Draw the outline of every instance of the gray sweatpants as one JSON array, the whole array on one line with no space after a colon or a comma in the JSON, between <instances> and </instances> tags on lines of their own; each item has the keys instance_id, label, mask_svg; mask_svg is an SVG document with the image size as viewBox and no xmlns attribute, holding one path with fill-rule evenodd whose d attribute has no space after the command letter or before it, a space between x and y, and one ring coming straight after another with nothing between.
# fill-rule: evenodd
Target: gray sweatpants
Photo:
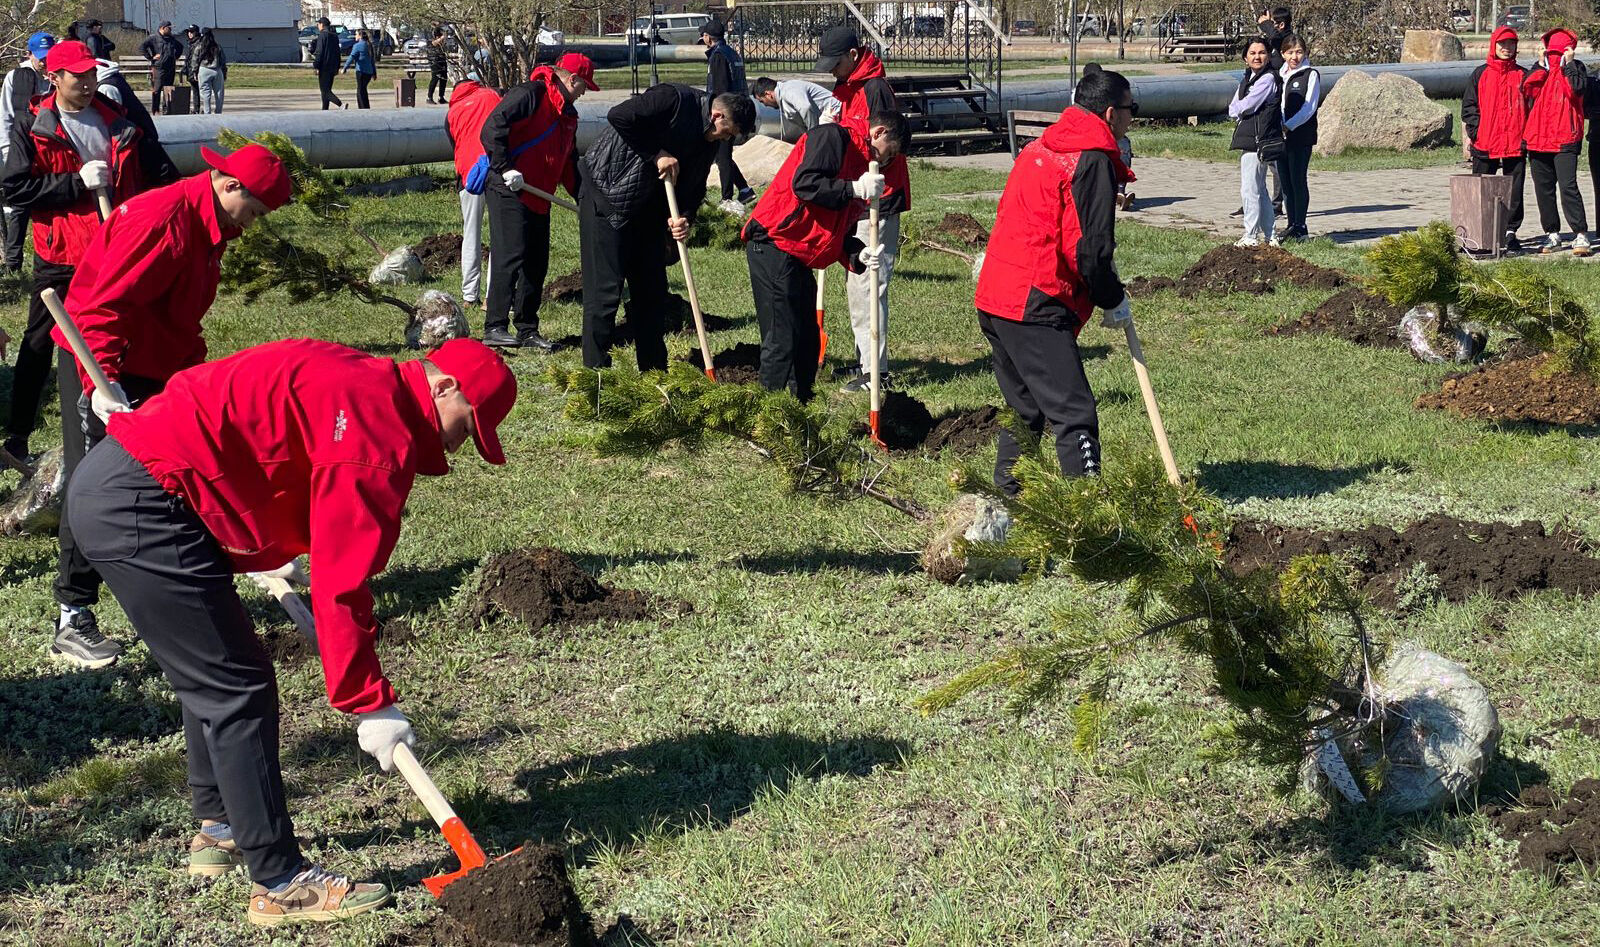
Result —
<instances>
[{"instance_id":1,"label":"gray sweatpants","mask_svg":"<svg viewBox=\"0 0 1600 947\"><path fill-rule=\"evenodd\" d=\"M482 228L485 209L485 196L481 194L474 195L463 189L459 193L463 225L463 236L461 262L463 303L478 303L487 296L487 279L482 277Z\"/></svg>"}]
</instances>

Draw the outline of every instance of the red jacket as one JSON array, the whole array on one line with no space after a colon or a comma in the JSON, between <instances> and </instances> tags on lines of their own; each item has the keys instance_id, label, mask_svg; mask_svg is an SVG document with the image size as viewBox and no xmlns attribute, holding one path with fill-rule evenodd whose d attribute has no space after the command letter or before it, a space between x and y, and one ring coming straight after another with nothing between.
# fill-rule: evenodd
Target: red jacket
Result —
<instances>
[{"instance_id":1,"label":"red jacket","mask_svg":"<svg viewBox=\"0 0 1600 947\"><path fill-rule=\"evenodd\" d=\"M1022 149L1008 177L977 283L975 305L980 311L1008 320L1068 325L1079 332L1095 307L1110 308L1122 301L1124 290L1113 265L1115 197L1118 183L1135 180L1120 158L1117 144L1106 121L1080 107L1072 106L1039 139Z\"/></svg>"},{"instance_id":2,"label":"red jacket","mask_svg":"<svg viewBox=\"0 0 1600 947\"><path fill-rule=\"evenodd\" d=\"M456 170L463 187L470 169L485 152L480 137L485 121L501 99L498 91L470 80L464 80L456 85L452 91L446 116L447 133L452 143Z\"/></svg>"},{"instance_id":3,"label":"red jacket","mask_svg":"<svg viewBox=\"0 0 1600 947\"><path fill-rule=\"evenodd\" d=\"M1522 85L1528 108L1528 115L1523 138L1529 151L1551 153L1579 150L1584 133L1583 91L1586 73L1582 63L1575 59L1566 69L1561 68L1559 53L1546 53L1543 61L1530 70ZM1577 38L1570 31L1558 28L1547 32L1543 38L1547 50L1553 36L1564 33L1572 47L1576 48Z\"/></svg>"},{"instance_id":4,"label":"red jacket","mask_svg":"<svg viewBox=\"0 0 1600 947\"><path fill-rule=\"evenodd\" d=\"M850 184L868 170L870 147L862 136L844 125L824 124L807 131L799 140L752 211L741 234L748 240L765 238L780 249L816 270L844 260L844 241L867 206L854 197Z\"/></svg>"},{"instance_id":5,"label":"red jacket","mask_svg":"<svg viewBox=\"0 0 1600 947\"><path fill-rule=\"evenodd\" d=\"M311 595L329 701L336 709L354 714L383 708L396 699L374 653L375 628L369 579L385 568L399 536L402 511L417 474L438 475L448 472L437 415L420 361L399 364L332 343L308 340L267 343L180 373L136 411L112 416L107 430L171 494L183 498L240 572L273 568L309 551L314 572Z\"/></svg>"},{"instance_id":6,"label":"red jacket","mask_svg":"<svg viewBox=\"0 0 1600 947\"><path fill-rule=\"evenodd\" d=\"M522 172L526 183L553 195L563 183L575 197L577 190L575 136L578 120L577 111L566 99L550 67L541 65L532 72L529 81L512 88L494 108L485 122L480 137L488 157L491 174L488 187L504 190L502 173L513 168ZM541 214L549 214L549 202L520 190L519 199L529 209ZM535 142L513 158L513 153L531 142Z\"/></svg>"},{"instance_id":7,"label":"red jacket","mask_svg":"<svg viewBox=\"0 0 1600 947\"><path fill-rule=\"evenodd\" d=\"M31 159L28 175L33 180L15 188L10 169L14 160L8 157L7 201L30 209L35 252L48 263L76 266L101 222L94 192L83 186L78 174L84 161L62 127L52 91L34 104L26 120L19 116L19 127L26 121L25 142L34 154L21 154L15 160ZM108 158L113 205L137 194L145 179L140 167L139 146L142 134L114 102L97 95L89 106L103 118L110 142Z\"/></svg>"},{"instance_id":8,"label":"red jacket","mask_svg":"<svg viewBox=\"0 0 1600 947\"><path fill-rule=\"evenodd\" d=\"M860 61L847 79L837 82L832 93L841 103L839 123L851 128L864 139L869 136L868 119L876 111L900 111L881 60L872 51L863 49ZM910 209L910 185L907 159L902 154L880 169L886 179L885 195L880 201L881 213L899 213Z\"/></svg>"},{"instance_id":9,"label":"red jacket","mask_svg":"<svg viewBox=\"0 0 1600 947\"><path fill-rule=\"evenodd\" d=\"M1495 159L1521 156L1523 149L1523 134L1527 119L1527 103L1523 96L1522 86L1526 71L1513 60L1502 60L1495 57L1494 46L1503 39L1516 39L1516 31L1507 25L1496 28L1491 37L1487 61L1474 72L1463 95L1462 116L1470 147L1485 157Z\"/></svg>"},{"instance_id":10,"label":"red jacket","mask_svg":"<svg viewBox=\"0 0 1600 947\"><path fill-rule=\"evenodd\" d=\"M112 380L131 376L163 382L181 370L204 362L207 350L200 323L216 296L220 278L220 263L227 243L241 232L219 221L209 171L137 196L117 207L106 223L94 235L75 271L65 305L101 367ZM58 327L51 335L60 347L68 346ZM90 385L86 371L78 366L86 391Z\"/></svg>"}]
</instances>

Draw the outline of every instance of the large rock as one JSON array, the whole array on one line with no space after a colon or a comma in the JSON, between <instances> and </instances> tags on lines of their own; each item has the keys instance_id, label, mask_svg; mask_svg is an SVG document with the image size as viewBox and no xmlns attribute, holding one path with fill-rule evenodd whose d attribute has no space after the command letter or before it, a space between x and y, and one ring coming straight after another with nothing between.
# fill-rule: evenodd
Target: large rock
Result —
<instances>
[{"instance_id":1,"label":"large rock","mask_svg":"<svg viewBox=\"0 0 1600 947\"><path fill-rule=\"evenodd\" d=\"M749 141L733 149L733 158L750 186L757 189L763 188L772 182L794 146L779 139L764 135L755 135ZM720 187L720 178L717 167L713 166L709 175L708 192Z\"/></svg>"},{"instance_id":2,"label":"large rock","mask_svg":"<svg viewBox=\"0 0 1600 947\"><path fill-rule=\"evenodd\" d=\"M1462 41L1452 32L1440 30L1405 30L1400 60L1403 63L1457 61L1464 58L1464 51Z\"/></svg>"},{"instance_id":3,"label":"large rock","mask_svg":"<svg viewBox=\"0 0 1600 947\"><path fill-rule=\"evenodd\" d=\"M1399 151L1443 145L1450 141L1454 118L1449 109L1428 99L1421 84L1412 79L1391 73L1374 76L1359 70L1350 70L1336 84L1319 110L1319 141L1316 149L1319 154L1336 155L1351 147L1385 148Z\"/></svg>"}]
</instances>

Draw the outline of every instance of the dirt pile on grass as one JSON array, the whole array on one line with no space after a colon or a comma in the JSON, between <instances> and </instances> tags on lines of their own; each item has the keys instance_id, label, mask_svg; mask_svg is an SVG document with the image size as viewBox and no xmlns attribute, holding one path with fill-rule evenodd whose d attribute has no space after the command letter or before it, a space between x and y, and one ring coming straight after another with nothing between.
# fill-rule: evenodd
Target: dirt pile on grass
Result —
<instances>
[{"instance_id":1,"label":"dirt pile on grass","mask_svg":"<svg viewBox=\"0 0 1600 947\"><path fill-rule=\"evenodd\" d=\"M1315 309L1305 313L1295 320L1268 329L1270 335L1292 336L1309 333L1332 335L1358 345L1380 348L1396 348L1405 345L1395 331L1406 311L1382 298L1369 293L1359 287L1351 286L1336 293Z\"/></svg>"},{"instance_id":2,"label":"dirt pile on grass","mask_svg":"<svg viewBox=\"0 0 1600 947\"><path fill-rule=\"evenodd\" d=\"M563 852L552 845L529 845L471 872L447 886L439 897L444 923L433 924L424 943L490 947L513 945L533 947L564 947L594 943L592 924L568 879Z\"/></svg>"},{"instance_id":3,"label":"dirt pile on grass","mask_svg":"<svg viewBox=\"0 0 1600 947\"><path fill-rule=\"evenodd\" d=\"M922 449L933 452L948 448L959 451L969 451L983 448L993 444L1001 427L999 410L991 405L971 411L948 413L940 417L922 443Z\"/></svg>"},{"instance_id":4,"label":"dirt pile on grass","mask_svg":"<svg viewBox=\"0 0 1600 947\"><path fill-rule=\"evenodd\" d=\"M968 247L984 247L990 238L989 230L976 218L965 213L953 212L946 214L937 226L932 229L929 235L941 241Z\"/></svg>"},{"instance_id":5,"label":"dirt pile on grass","mask_svg":"<svg viewBox=\"0 0 1600 947\"><path fill-rule=\"evenodd\" d=\"M1547 786L1537 785L1525 788L1518 797L1519 810L1487 805L1484 811L1501 836L1518 844L1517 865L1550 877L1559 877L1575 870L1587 876L1600 867L1600 779L1586 778L1576 782L1566 800L1559 803Z\"/></svg>"},{"instance_id":6,"label":"dirt pile on grass","mask_svg":"<svg viewBox=\"0 0 1600 947\"><path fill-rule=\"evenodd\" d=\"M542 300L548 302L571 303L582 302L582 275L581 270L575 270L546 284L542 293Z\"/></svg>"},{"instance_id":7,"label":"dirt pile on grass","mask_svg":"<svg viewBox=\"0 0 1600 947\"><path fill-rule=\"evenodd\" d=\"M620 622L653 619L666 610L678 613L690 610L688 603L662 600L639 590L621 589L597 581L566 553L548 546L497 553L483 563L473 615L480 622L501 614L523 622L534 632L546 627L605 621Z\"/></svg>"},{"instance_id":8,"label":"dirt pile on grass","mask_svg":"<svg viewBox=\"0 0 1600 947\"><path fill-rule=\"evenodd\" d=\"M910 452L920 450L935 426L935 420L928 408L920 401L900 392L891 391L882 393L879 417L879 432L881 438L891 451Z\"/></svg>"},{"instance_id":9,"label":"dirt pile on grass","mask_svg":"<svg viewBox=\"0 0 1600 947\"><path fill-rule=\"evenodd\" d=\"M968 411L951 411L937 417L920 401L900 392L891 391L883 393L880 411L880 435L891 454L908 455L924 452L936 453L945 448L964 452L992 445L1000 427L999 410L991 405ZM870 429L864 421L856 426L856 433L866 437Z\"/></svg>"},{"instance_id":10,"label":"dirt pile on grass","mask_svg":"<svg viewBox=\"0 0 1600 947\"><path fill-rule=\"evenodd\" d=\"M1482 590L1495 599L1508 600L1530 591L1551 589L1586 596L1600 590L1600 561L1587 554L1582 539L1566 530L1548 533L1540 522L1504 523L1477 523L1434 514L1399 531L1386 526L1322 531L1246 521L1235 524L1224 551L1226 565L1240 575L1265 567L1280 569L1295 555L1330 554L1348 559L1356 571L1358 588L1382 608L1416 607L1439 597L1457 603Z\"/></svg>"},{"instance_id":11,"label":"dirt pile on grass","mask_svg":"<svg viewBox=\"0 0 1600 947\"><path fill-rule=\"evenodd\" d=\"M418 258L430 278L438 279L448 271L459 266L462 258L462 234L435 234L411 244L412 253Z\"/></svg>"},{"instance_id":12,"label":"dirt pile on grass","mask_svg":"<svg viewBox=\"0 0 1600 947\"><path fill-rule=\"evenodd\" d=\"M1419 409L1447 410L1462 417L1509 423L1592 426L1600 423L1600 389L1593 379L1583 374L1550 370L1548 355L1541 354L1532 357L1503 359L1445 379L1438 392L1422 395L1414 404Z\"/></svg>"},{"instance_id":13,"label":"dirt pile on grass","mask_svg":"<svg viewBox=\"0 0 1600 947\"><path fill-rule=\"evenodd\" d=\"M1176 280L1168 277L1137 277L1127 283L1127 292L1135 297L1147 295L1162 289L1175 289L1186 298L1203 293L1227 294L1237 292L1259 295L1272 293L1281 285L1294 285L1306 288L1336 289L1348 284L1350 278L1340 271L1313 264L1283 249L1274 247L1242 248L1227 244L1208 251Z\"/></svg>"},{"instance_id":14,"label":"dirt pile on grass","mask_svg":"<svg viewBox=\"0 0 1600 947\"><path fill-rule=\"evenodd\" d=\"M713 366L718 383L743 384L759 384L760 347L757 343L737 343L733 348L717 353L713 357ZM696 346L683 360L699 368L703 368L704 362L700 350Z\"/></svg>"},{"instance_id":15,"label":"dirt pile on grass","mask_svg":"<svg viewBox=\"0 0 1600 947\"><path fill-rule=\"evenodd\" d=\"M1549 730L1530 739L1531 744L1545 748L1552 748L1555 743L1549 738L1564 731L1574 731L1584 737L1592 739L1600 739L1600 718L1570 714L1560 720L1553 723Z\"/></svg>"}]
</instances>

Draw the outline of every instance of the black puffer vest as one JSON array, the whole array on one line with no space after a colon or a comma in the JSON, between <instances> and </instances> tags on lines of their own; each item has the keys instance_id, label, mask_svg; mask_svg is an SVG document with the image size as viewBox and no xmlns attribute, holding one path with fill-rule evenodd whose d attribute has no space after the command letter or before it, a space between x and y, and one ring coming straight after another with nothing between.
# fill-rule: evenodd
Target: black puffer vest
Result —
<instances>
[{"instance_id":1,"label":"black puffer vest","mask_svg":"<svg viewBox=\"0 0 1600 947\"><path fill-rule=\"evenodd\" d=\"M1279 95L1275 94L1267 97L1264 103L1254 111L1243 116L1238 120L1231 140L1230 149L1245 152L1257 151L1257 141L1281 137L1282 115ZM1244 97L1255 82L1269 81L1277 85L1277 77L1269 69L1253 77L1248 71L1239 84L1238 96Z\"/></svg>"},{"instance_id":2,"label":"black puffer vest","mask_svg":"<svg viewBox=\"0 0 1600 947\"><path fill-rule=\"evenodd\" d=\"M620 227L655 201L665 202L664 191L658 180L654 151L648 156L633 149L608 122L580 162L584 188L593 187L599 205L613 226ZM679 86L677 107L661 149L680 158L680 180L684 180L696 163L687 158L707 149L704 136L709 122L709 96L686 86Z\"/></svg>"},{"instance_id":3,"label":"black puffer vest","mask_svg":"<svg viewBox=\"0 0 1600 947\"><path fill-rule=\"evenodd\" d=\"M1282 116L1286 119L1298 113L1305 104L1312 76L1320 76L1315 68L1307 66L1296 71L1283 80L1282 99ZM1318 117L1315 112L1305 124L1291 130L1286 128L1284 133L1287 146L1297 148L1309 148L1317 143Z\"/></svg>"}]
</instances>

